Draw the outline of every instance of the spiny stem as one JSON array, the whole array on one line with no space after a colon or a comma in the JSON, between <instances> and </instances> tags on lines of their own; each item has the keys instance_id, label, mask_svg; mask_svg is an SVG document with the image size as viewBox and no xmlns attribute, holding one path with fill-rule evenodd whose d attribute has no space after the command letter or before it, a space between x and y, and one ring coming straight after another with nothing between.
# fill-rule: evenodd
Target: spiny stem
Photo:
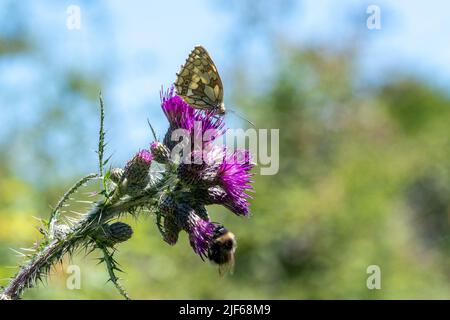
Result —
<instances>
[{"instance_id":1,"label":"spiny stem","mask_svg":"<svg viewBox=\"0 0 450 320\"><path fill-rule=\"evenodd\" d=\"M104 119L105 115L104 110L104 105L102 95L100 91L99 95L100 107L100 124L99 135L98 152L99 172L100 176L103 176L103 172L104 168L103 169L104 164L103 160L104 150L105 145L104 142L105 135L104 128Z\"/></svg>"},{"instance_id":2,"label":"spiny stem","mask_svg":"<svg viewBox=\"0 0 450 320\"><path fill-rule=\"evenodd\" d=\"M33 287L38 280L46 276L51 266L60 261L66 253L72 254L76 249L89 241L89 235L94 232L105 223L122 214L143 206L149 207L155 205L157 201L159 191L163 189L168 182L167 177L163 177L159 182L152 186L145 189L143 193L134 197L126 197L122 199L118 199L115 203L108 202L107 200L99 202L89 210L77 224L72 227L70 232L65 235L60 239L55 239L48 243L45 243L33 257L25 264L21 266L17 274L13 277L8 285L0 295L0 299L18 299L25 289Z\"/></svg>"},{"instance_id":3,"label":"spiny stem","mask_svg":"<svg viewBox=\"0 0 450 320\"><path fill-rule=\"evenodd\" d=\"M110 253L106 246L102 244L97 244L100 250L101 249L103 253L103 257L100 261L105 262L110 279L109 279L114 285L118 291L125 299L130 300L131 300L130 296L128 294L121 284L120 285L119 279L115 274L114 270L118 270L116 261L115 261L113 257L113 253Z\"/></svg>"},{"instance_id":4,"label":"spiny stem","mask_svg":"<svg viewBox=\"0 0 450 320\"><path fill-rule=\"evenodd\" d=\"M51 213L49 221L49 233L50 239L52 239L54 235L54 226L57 221L59 217L60 209L62 208L64 204L74 192L75 192L83 185L90 180L95 178L99 176L96 174L89 174L76 182L62 197L59 201L56 206Z\"/></svg>"}]
</instances>

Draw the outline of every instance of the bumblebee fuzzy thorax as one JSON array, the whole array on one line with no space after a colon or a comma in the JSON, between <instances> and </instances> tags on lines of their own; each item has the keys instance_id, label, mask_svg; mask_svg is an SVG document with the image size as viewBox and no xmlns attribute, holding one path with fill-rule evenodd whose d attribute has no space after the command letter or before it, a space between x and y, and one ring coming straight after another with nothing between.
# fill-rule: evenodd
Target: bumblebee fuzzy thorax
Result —
<instances>
[{"instance_id":1,"label":"bumblebee fuzzy thorax","mask_svg":"<svg viewBox=\"0 0 450 320\"><path fill-rule=\"evenodd\" d=\"M219 270L221 274L227 271L232 271L234 264L234 255L237 245L235 237L233 233L222 227L215 233L214 239L210 246L208 250L208 259L219 266Z\"/></svg>"}]
</instances>

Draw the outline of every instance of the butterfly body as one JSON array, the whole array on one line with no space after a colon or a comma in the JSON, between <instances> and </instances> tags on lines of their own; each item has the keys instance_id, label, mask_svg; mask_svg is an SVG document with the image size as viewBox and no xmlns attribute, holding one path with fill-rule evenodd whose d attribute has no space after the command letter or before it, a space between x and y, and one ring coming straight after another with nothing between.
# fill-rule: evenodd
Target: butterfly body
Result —
<instances>
[{"instance_id":1,"label":"butterfly body","mask_svg":"<svg viewBox=\"0 0 450 320\"><path fill-rule=\"evenodd\" d=\"M191 52L186 60L185 64L181 66L181 70L178 74L174 84L178 95L194 108L211 111L217 114L225 114L225 108L223 98L223 85L218 70L206 49L201 46L196 46Z\"/></svg>"}]
</instances>

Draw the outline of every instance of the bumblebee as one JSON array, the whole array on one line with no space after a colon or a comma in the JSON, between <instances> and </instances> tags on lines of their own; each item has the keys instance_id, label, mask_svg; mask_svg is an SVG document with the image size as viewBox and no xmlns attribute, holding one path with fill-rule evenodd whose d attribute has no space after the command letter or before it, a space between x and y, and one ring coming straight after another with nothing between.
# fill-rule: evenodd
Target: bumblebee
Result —
<instances>
[{"instance_id":1,"label":"bumblebee","mask_svg":"<svg viewBox=\"0 0 450 320\"><path fill-rule=\"evenodd\" d=\"M229 231L223 226L219 226L215 231L215 233L213 237L213 241L208 250L208 259L219 266L219 273L222 275L228 272L232 273L234 266L234 255L237 245L236 240L234 234Z\"/></svg>"}]
</instances>

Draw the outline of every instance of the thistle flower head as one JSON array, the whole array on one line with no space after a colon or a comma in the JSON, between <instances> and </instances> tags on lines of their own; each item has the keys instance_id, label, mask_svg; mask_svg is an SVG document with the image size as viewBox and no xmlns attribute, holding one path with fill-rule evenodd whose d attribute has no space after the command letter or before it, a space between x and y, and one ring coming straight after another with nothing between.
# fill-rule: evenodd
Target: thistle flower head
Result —
<instances>
[{"instance_id":1,"label":"thistle flower head","mask_svg":"<svg viewBox=\"0 0 450 320\"><path fill-rule=\"evenodd\" d=\"M233 212L238 215L249 215L249 204L247 199L251 197L246 192L252 189L251 181L250 179L252 175L250 171L255 165L251 163L249 152L244 150L238 150L233 153L229 153L226 148L216 147L210 148L210 153L204 153L200 155L201 161L197 164L197 153L193 151L192 162L180 164L177 171L178 177L182 182L197 189L197 196L204 199L205 204L222 204Z\"/></svg>"},{"instance_id":2,"label":"thistle flower head","mask_svg":"<svg viewBox=\"0 0 450 320\"><path fill-rule=\"evenodd\" d=\"M195 150L185 157L183 158L183 162L179 165L177 173L180 180L187 185L196 186L207 186L213 185L216 178L219 167L224 157L224 149L225 148L213 145L209 145L202 151Z\"/></svg>"},{"instance_id":3,"label":"thistle flower head","mask_svg":"<svg viewBox=\"0 0 450 320\"><path fill-rule=\"evenodd\" d=\"M222 117L216 116L214 112L210 111L205 111L197 110L194 116L194 126L191 130L193 130L194 138L201 139L203 140L203 147L208 147L212 142L225 133L225 124Z\"/></svg>"},{"instance_id":4,"label":"thistle flower head","mask_svg":"<svg viewBox=\"0 0 450 320\"><path fill-rule=\"evenodd\" d=\"M170 151L165 145L158 141L153 141L150 146L150 150L154 160L162 164L167 164L170 160Z\"/></svg>"},{"instance_id":5,"label":"thistle flower head","mask_svg":"<svg viewBox=\"0 0 450 320\"><path fill-rule=\"evenodd\" d=\"M125 223L118 221L120 222L116 222L109 225L109 233L111 240L115 243L123 242L128 240L132 237L133 233L132 227L129 225Z\"/></svg>"},{"instance_id":6,"label":"thistle flower head","mask_svg":"<svg viewBox=\"0 0 450 320\"><path fill-rule=\"evenodd\" d=\"M178 179L176 187L164 195L159 203L159 210L164 219L164 223L159 223L164 240L171 245L177 243L179 231L183 230L188 233L190 244L195 252L204 260L215 240L214 236L219 224L210 222L205 205L214 204L221 204L238 215L249 215L248 191L252 189L250 177L253 175L249 172L254 166L250 161L250 155L248 151L240 150L231 153L224 147L215 146L212 142L224 133L224 119L211 112L195 109L176 94L173 87L161 94L161 105L164 113L169 123L169 129L166 134L163 143L153 142L150 147L154 159L164 158L156 161L163 163L178 141L171 141L172 133L177 129L185 129L191 144L189 153L181 154L181 162L170 172L176 172ZM196 140L201 139L200 150Z\"/></svg>"},{"instance_id":7,"label":"thistle flower head","mask_svg":"<svg viewBox=\"0 0 450 320\"><path fill-rule=\"evenodd\" d=\"M120 182L122 179L123 174L124 170L123 168L112 168L110 172L110 179L116 184L120 183Z\"/></svg>"},{"instance_id":8,"label":"thistle flower head","mask_svg":"<svg viewBox=\"0 0 450 320\"><path fill-rule=\"evenodd\" d=\"M166 216L164 219L164 232L163 237L164 241L170 245L174 245L177 243L179 235L181 229L176 220L173 216Z\"/></svg>"},{"instance_id":9,"label":"thistle flower head","mask_svg":"<svg viewBox=\"0 0 450 320\"><path fill-rule=\"evenodd\" d=\"M160 200L159 205L159 210L164 219L164 223L163 226L159 226L160 230L162 229L162 235L165 242L171 245L175 245L178 240L179 234L182 229L178 216L177 211L177 203L173 200L171 196L166 195Z\"/></svg>"},{"instance_id":10,"label":"thistle flower head","mask_svg":"<svg viewBox=\"0 0 450 320\"><path fill-rule=\"evenodd\" d=\"M164 224L163 237L166 242L172 245L176 243L178 239L178 235L181 230L185 230L188 234L190 243L195 253L204 258L213 239L214 231L216 227L215 224L208 221L208 215L206 209L201 206L197 206L194 210L194 206L187 202L189 199L179 199L179 201L175 201L173 197L167 196L160 200L159 209L164 216Z\"/></svg>"},{"instance_id":11,"label":"thistle flower head","mask_svg":"<svg viewBox=\"0 0 450 320\"><path fill-rule=\"evenodd\" d=\"M161 106L165 115L169 122L169 129L164 138L164 144L172 149L176 142L171 141L172 132L177 129L182 129L187 130L192 144L195 141L201 141L203 148L225 133L223 118L217 117L214 113L195 109L187 103L179 96L175 95L174 87L172 87L164 93L161 93Z\"/></svg>"},{"instance_id":12,"label":"thistle flower head","mask_svg":"<svg viewBox=\"0 0 450 320\"><path fill-rule=\"evenodd\" d=\"M195 252L203 259L206 255L211 244L213 240L214 233L216 229L216 225L209 221L204 220L194 213L189 215L188 222L188 230L190 243Z\"/></svg>"},{"instance_id":13,"label":"thistle flower head","mask_svg":"<svg viewBox=\"0 0 450 320\"><path fill-rule=\"evenodd\" d=\"M119 243L129 240L132 237L133 233L132 227L127 224L122 222L116 222L111 224L105 224L94 233L93 236L96 240L104 244L109 247L112 247Z\"/></svg>"},{"instance_id":14,"label":"thistle flower head","mask_svg":"<svg viewBox=\"0 0 450 320\"><path fill-rule=\"evenodd\" d=\"M175 95L175 90L173 86L165 92L166 93L161 92L161 106L164 113L168 121L171 128L179 128L188 129L192 127L192 123L194 119L195 113L196 111L179 96Z\"/></svg>"},{"instance_id":15,"label":"thistle flower head","mask_svg":"<svg viewBox=\"0 0 450 320\"><path fill-rule=\"evenodd\" d=\"M140 150L127 164L125 168L125 173L129 172L134 166L150 167L152 159L153 159L152 155L149 151L144 149L145 150Z\"/></svg>"},{"instance_id":16,"label":"thistle flower head","mask_svg":"<svg viewBox=\"0 0 450 320\"><path fill-rule=\"evenodd\" d=\"M252 197L245 192L252 189L251 181L250 179L252 175L249 171L255 166L250 161L250 153L246 150L238 150L231 154L226 154L223 161L220 165L217 172L217 179L218 183L223 189L227 195L224 204L227 207L236 214L241 215L248 215L249 211L249 204L247 199Z\"/></svg>"},{"instance_id":17,"label":"thistle flower head","mask_svg":"<svg viewBox=\"0 0 450 320\"><path fill-rule=\"evenodd\" d=\"M128 162L124 169L122 178L126 182L127 190L132 192L137 191L145 187L148 182L148 176L151 164L153 157L151 153L147 150L141 150Z\"/></svg>"},{"instance_id":18,"label":"thistle flower head","mask_svg":"<svg viewBox=\"0 0 450 320\"><path fill-rule=\"evenodd\" d=\"M195 163L185 164L187 163L181 163L177 169L177 175L181 182L186 185L191 186L199 187L203 186L207 187L213 183L217 175L217 166L209 166L204 163L197 164Z\"/></svg>"}]
</instances>

